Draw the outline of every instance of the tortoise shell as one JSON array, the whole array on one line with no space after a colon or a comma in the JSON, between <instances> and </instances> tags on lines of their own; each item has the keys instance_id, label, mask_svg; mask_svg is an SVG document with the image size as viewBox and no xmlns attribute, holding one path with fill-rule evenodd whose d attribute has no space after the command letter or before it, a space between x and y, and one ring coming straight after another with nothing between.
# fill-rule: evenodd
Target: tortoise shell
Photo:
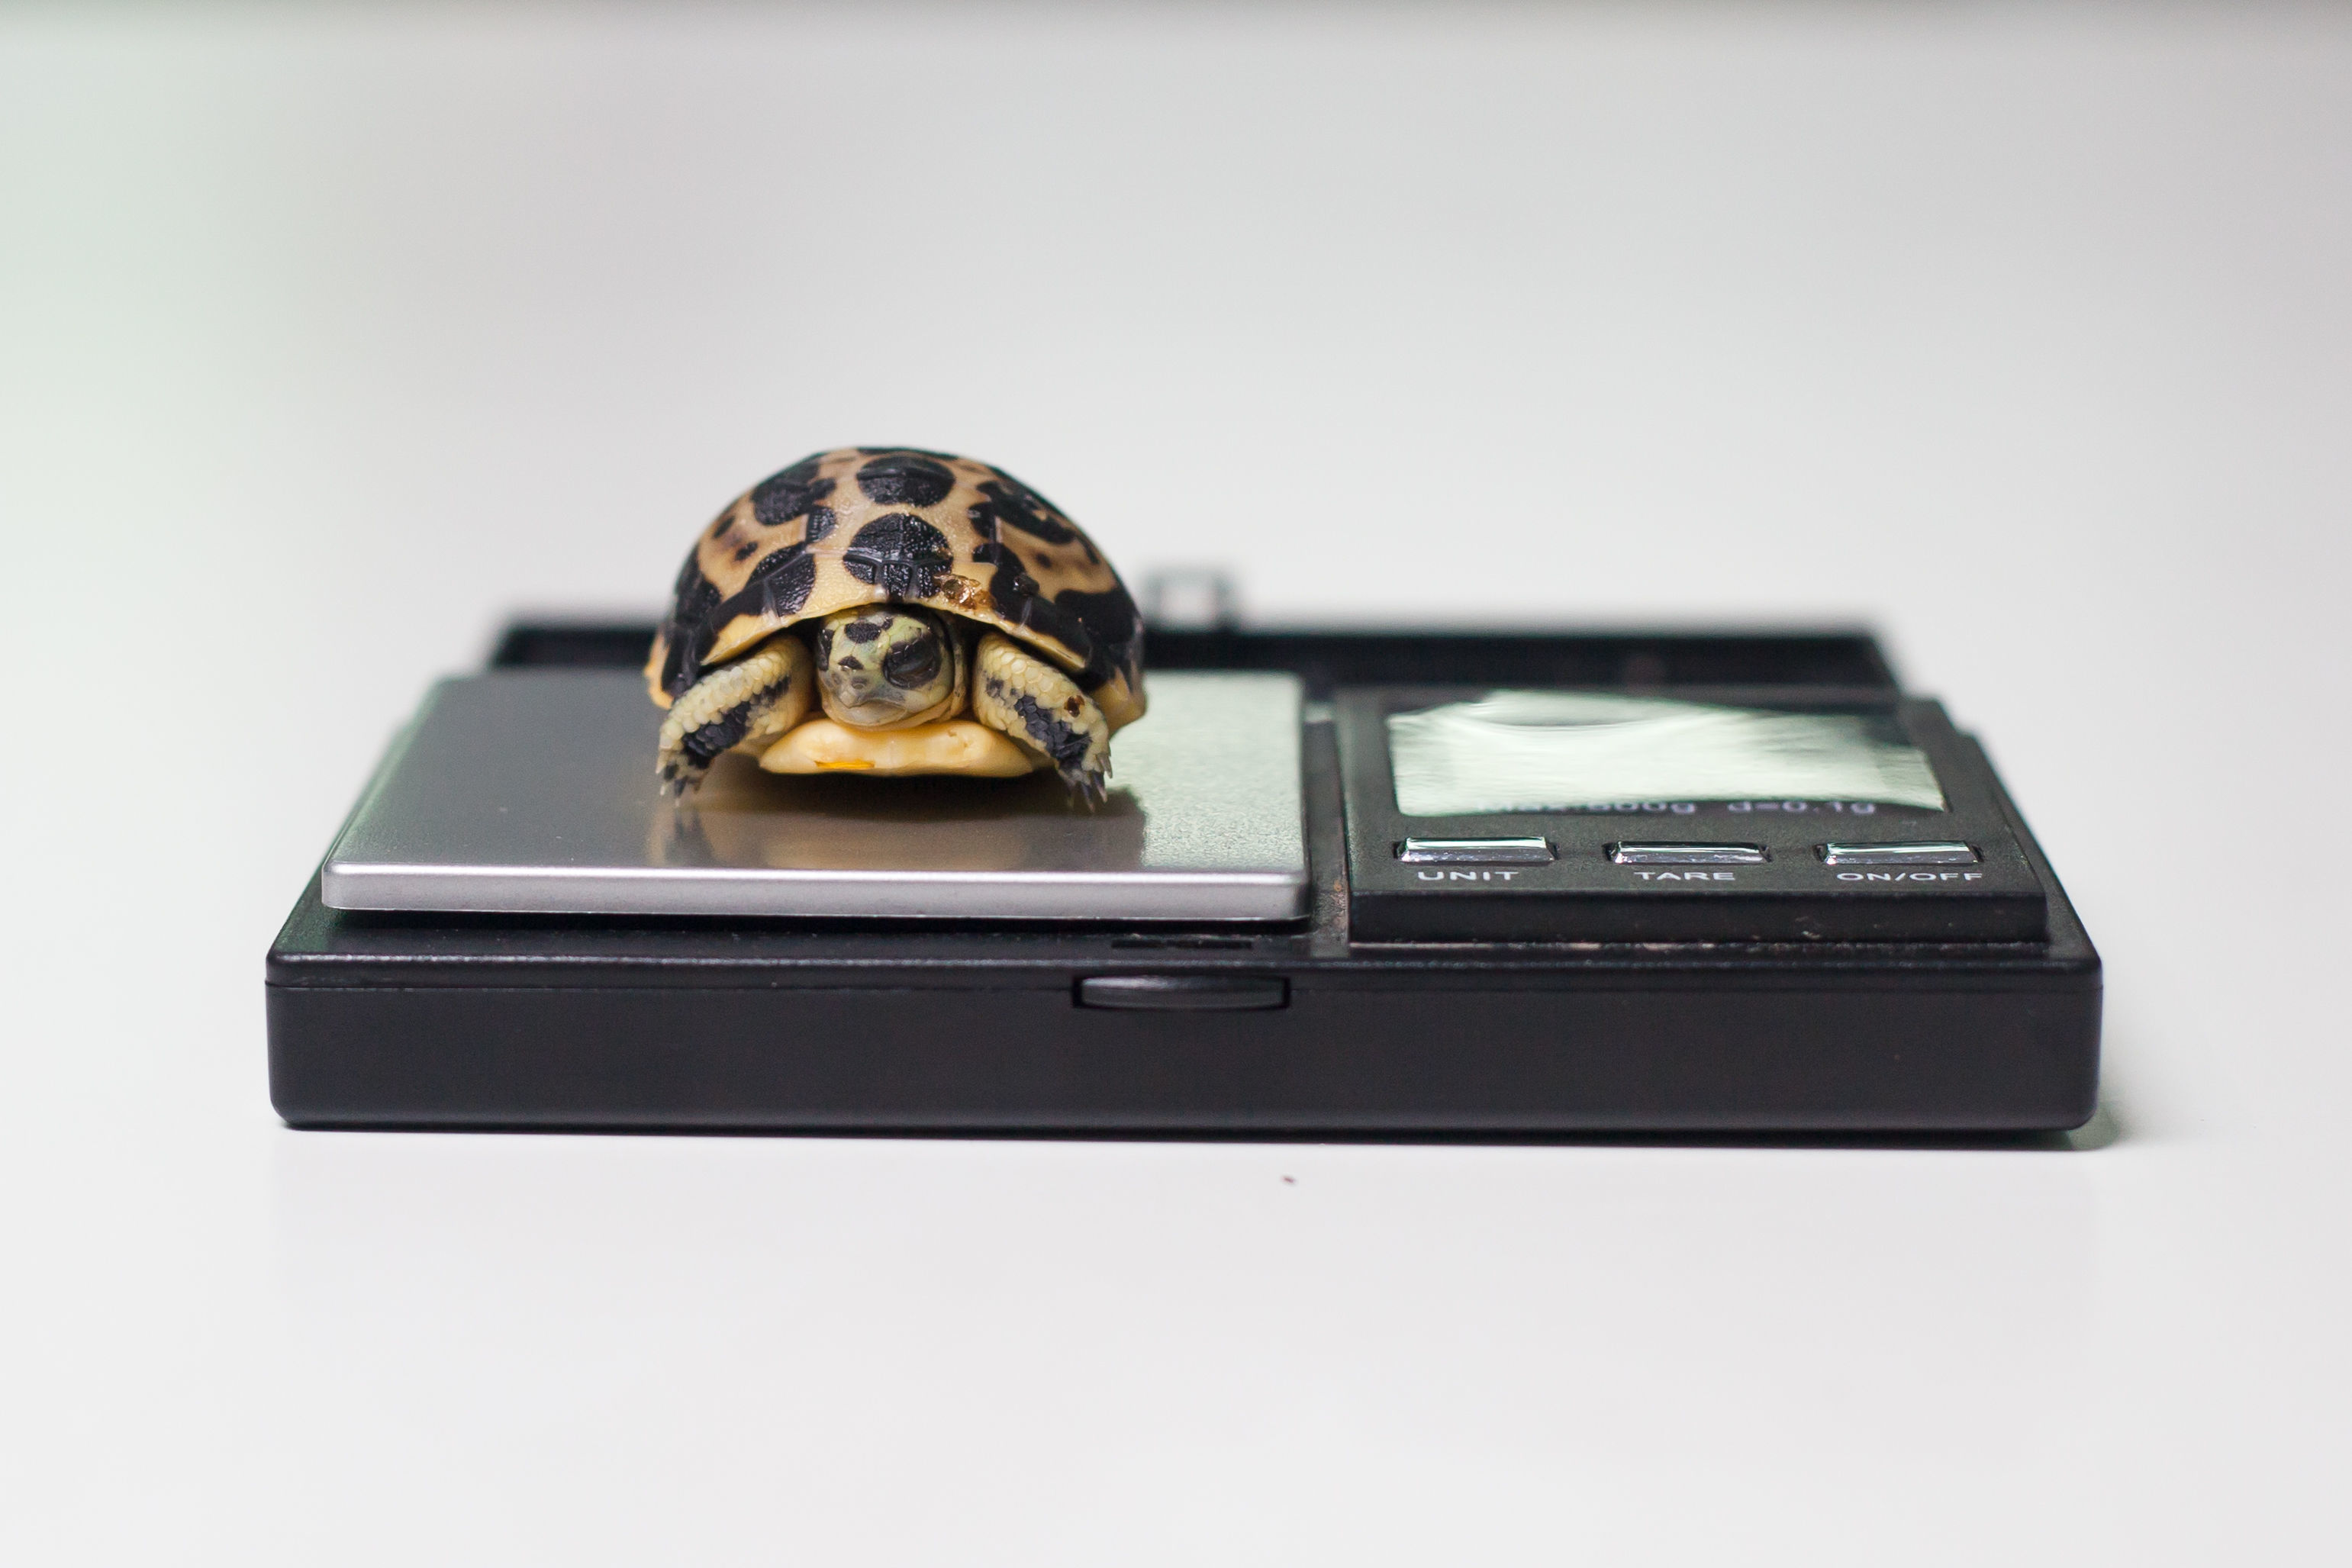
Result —
<instances>
[{"instance_id":1,"label":"tortoise shell","mask_svg":"<svg viewBox=\"0 0 2352 1568\"><path fill-rule=\"evenodd\" d=\"M707 673L786 627L858 605L885 601L924 606L997 628L1066 669L1115 730L1143 714L1141 617L1117 574L1082 530L1037 493L991 464L906 447L862 447L823 452L783 468L731 502L699 536L677 579L671 610L657 633L645 674L655 702L666 708Z\"/></svg>"}]
</instances>

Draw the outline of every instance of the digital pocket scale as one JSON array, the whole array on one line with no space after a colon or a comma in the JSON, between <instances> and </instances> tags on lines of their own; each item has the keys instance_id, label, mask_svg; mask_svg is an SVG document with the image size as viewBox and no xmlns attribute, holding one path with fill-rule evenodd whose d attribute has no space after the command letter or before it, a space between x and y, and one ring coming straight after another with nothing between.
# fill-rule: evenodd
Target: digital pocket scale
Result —
<instances>
[{"instance_id":1,"label":"digital pocket scale","mask_svg":"<svg viewBox=\"0 0 2352 1568\"><path fill-rule=\"evenodd\" d=\"M2095 1108L2100 1005L2099 959L1981 750L1930 702L1904 696L1868 636L1154 632L1148 716L1116 737L1111 800L1090 812L1053 780L782 779L730 757L687 808L656 795L651 760L658 718L635 674L651 627L513 626L487 672L440 685L397 741L268 954L272 1099L294 1126L1413 1134L1719 1131L2050 1132L2081 1125Z\"/></svg>"}]
</instances>

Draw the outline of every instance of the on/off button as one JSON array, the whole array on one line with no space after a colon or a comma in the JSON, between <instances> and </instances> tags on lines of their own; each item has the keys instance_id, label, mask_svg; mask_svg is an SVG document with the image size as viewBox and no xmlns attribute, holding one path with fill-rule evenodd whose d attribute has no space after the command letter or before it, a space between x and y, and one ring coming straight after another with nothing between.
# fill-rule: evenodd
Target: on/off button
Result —
<instances>
[{"instance_id":1,"label":"on/off button","mask_svg":"<svg viewBox=\"0 0 2352 1568\"><path fill-rule=\"evenodd\" d=\"M1839 866L1960 865L1979 863L1981 857L1973 846L1961 841L1916 841L1908 842L1844 843L1831 842L1820 846L1820 852L1825 864Z\"/></svg>"}]
</instances>

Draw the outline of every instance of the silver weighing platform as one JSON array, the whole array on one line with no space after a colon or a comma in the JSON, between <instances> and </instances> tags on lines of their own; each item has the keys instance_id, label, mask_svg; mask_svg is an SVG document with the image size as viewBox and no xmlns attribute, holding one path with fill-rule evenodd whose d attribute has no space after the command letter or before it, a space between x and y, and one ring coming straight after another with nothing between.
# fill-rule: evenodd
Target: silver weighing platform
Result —
<instances>
[{"instance_id":1,"label":"silver weighing platform","mask_svg":"<svg viewBox=\"0 0 2352 1568\"><path fill-rule=\"evenodd\" d=\"M522 669L447 680L431 692L331 851L321 872L322 902L340 910L578 915L858 917L1151 922L1275 922L1303 915L1307 889L1300 763L1301 686L1288 674L1171 673L1148 677L1149 715L1114 737L1110 800L1093 810L1071 802L1057 778L886 779L766 775L749 757L726 756L686 809L657 794L653 765L660 717L634 674Z\"/></svg>"}]
</instances>

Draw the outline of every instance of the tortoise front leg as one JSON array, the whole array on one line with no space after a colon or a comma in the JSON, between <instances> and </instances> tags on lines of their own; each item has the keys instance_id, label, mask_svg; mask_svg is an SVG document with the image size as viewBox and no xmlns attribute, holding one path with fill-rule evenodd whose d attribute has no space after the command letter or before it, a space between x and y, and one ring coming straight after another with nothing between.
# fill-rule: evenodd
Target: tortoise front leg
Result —
<instances>
[{"instance_id":1,"label":"tortoise front leg","mask_svg":"<svg viewBox=\"0 0 2352 1568\"><path fill-rule=\"evenodd\" d=\"M815 693L813 659L800 637L787 633L775 637L749 655L711 672L677 700L660 731L657 768L665 791L683 795L697 787L718 757L730 749L762 750L805 716Z\"/></svg>"},{"instance_id":2,"label":"tortoise front leg","mask_svg":"<svg viewBox=\"0 0 2352 1568\"><path fill-rule=\"evenodd\" d=\"M1107 798L1105 780L1109 771L1108 727L1098 706L1061 670L996 631L983 632L977 646L971 700L974 717L1049 760L1073 792L1095 803Z\"/></svg>"}]
</instances>

